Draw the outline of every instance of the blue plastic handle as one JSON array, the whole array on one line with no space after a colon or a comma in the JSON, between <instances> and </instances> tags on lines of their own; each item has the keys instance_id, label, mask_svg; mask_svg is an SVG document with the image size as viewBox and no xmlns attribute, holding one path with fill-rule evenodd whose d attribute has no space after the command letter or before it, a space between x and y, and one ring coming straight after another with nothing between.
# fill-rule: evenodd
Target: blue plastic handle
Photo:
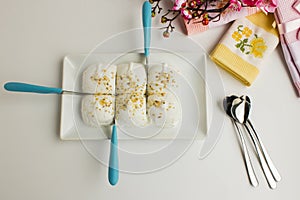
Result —
<instances>
[{"instance_id":1,"label":"blue plastic handle","mask_svg":"<svg viewBox=\"0 0 300 200\"><path fill-rule=\"evenodd\" d=\"M4 87L7 91L24 92L38 93L45 94L51 94L49 93L56 94L60 94L64 91L60 88L55 88L42 86L30 84L18 82L9 82L5 84Z\"/></svg>"},{"instance_id":2,"label":"blue plastic handle","mask_svg":"<svg viewBox=\"0 0 300 200\"><path fill-rule=\"evenodd\" d=\"M112 128L111 144L110 149L109 166L108 173L109 181L111 185L116 185L119 179L119 168L118 151L118 145L117 132L117 128L115 124L114 124Z\"/></svg>"},{"instance_id":3,"label":"blue plastic handle","mask_svg":"<svg viewBox=\"0 0 300 200\"><path fill-rule=\"evenodd\" d=\"M142 12L143 23L144 39L144 53L146 57L148 57L150 53L149 49L150 45L151 35L151 20L152 14L151 16L152 11L152 7L150 3L147 1L145 1L143 5Z\"/></svg>"}]
</instances>

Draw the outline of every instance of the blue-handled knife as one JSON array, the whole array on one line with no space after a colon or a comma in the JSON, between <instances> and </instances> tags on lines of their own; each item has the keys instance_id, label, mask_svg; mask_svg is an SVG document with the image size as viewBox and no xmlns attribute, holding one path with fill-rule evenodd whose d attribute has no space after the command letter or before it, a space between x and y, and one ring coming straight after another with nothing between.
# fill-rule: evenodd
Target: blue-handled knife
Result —
<instances>
[{"instance_id":1,"label":"blue-handled knife","mask_svg":"<svg viewBox=\"0 0 300 200\"><path fill-rule=\"evenodd\" d=\"M86 95L95 95L95 93L78 92L66 90L64 90L61 88L50 87L38 85L31 84L19 82L8 82L4 84L5 91L6 89L7 91L20 92L36 93L43 94L67 94ZM105 95L104 93L101 95Z\"/></svg>"},{"instance_id":2,"label":"blue-handled knife","mask_svg":"<svg viewBox=\"0 0 300 200\"><path fill-rule=\"evenodd\" d=\"M118 145L117 132L117 128L115 124L115 122L112 127L112 131L110 149L109 166L108 171L108 175L109 183L112 185L116 185L119 179L119 169L118 150Z\"/></svg>"},{"instance_id":3,"label":"blue-handled knife","mask_svg":"<svg viewBox=\"0 0 300 200\"><path fill-rule=\"evenodd\" d=\"M149 46L150 48L151 32L151 17L152 8L151 4L147 1L145 1L143 5L142 12L143 27L144 35L144 54L146 58L146 63L148 66L148 58L150 53Z\"/></svg>"},{"instance_id":4,"label":"blue-handled knife","mask_svg":"<svg viewBox=\"0 0 300 200\"><path fill-rule=\"evenodd\" d=\"M151 4L147 1L145 1L142 8L142 17L144 36L144 53L146 62L145 63L145 72L146 70L147 84L148 82L148 77L149 61L150 49L151 31L151 23L152 19L151 11L152 13L152 8ZM148 93L148 88L146 85L146 96ZM147 100L149 98L146 98L146 102Z\"/></svg>"}]
</instances>

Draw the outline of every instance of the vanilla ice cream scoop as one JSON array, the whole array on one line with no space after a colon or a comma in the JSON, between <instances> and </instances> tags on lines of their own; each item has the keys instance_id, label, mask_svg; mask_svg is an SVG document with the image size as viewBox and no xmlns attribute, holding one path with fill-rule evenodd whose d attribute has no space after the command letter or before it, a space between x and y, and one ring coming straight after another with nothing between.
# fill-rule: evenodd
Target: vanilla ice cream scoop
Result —
<instances>
[{"instance_id":1,"label":"vanilla ice cream scoop","mask_svg":"<svg viewBox=\"0 0 300 200\"><path fill-rule=\"evenodd\" d=\"M121 126L130 127L143 127L148 126L149 122L146 111L146 100L145 96L132 94L133 95L118 95L116 98L116 121L117 119L119 125Z\"/></svg>"},{"instance_id":2,"label":"vanilla ice cream scoop","mask_svg":"<svg viewBox=\"0 0 300 200\"><path fill-rule=\"evenodd\" d=\"M169 128L175 127L177 125L181 118L181 109L180 104L177 98L176 99L176 95L169 91L165 92L149 95L147 104L148 114L152 122L156 125L160 127Z\"/></svg>"},{"instance_id":3,"label":"vanilla ice cream scoop","mask_svg":"<svg viewBox=\"0 0 300 200\"><path fill-rule=\"evenodd\" d=\"M82 81L82 88L84 92L96 93L93 95L88 95L83 97L82 100L81 112L84 123L92 127L99 127L103 125L111 125L113 121L115 113L114 109L115 107L115 90L116 70L117 66L113 65L106 67L101 64L95 64L90 66L83 72Z\"/></svg>"},{"instance_id":4,"label":"vanilla ice cream scoop","mask_svg":"<svg viewBox=\"0 0 300 200\"><path fill-rule=\"evenodd\" d=\"M144 95L146 91L147 76L146 73L144 65L140 63L136 63L130 62L132 63L127 63L121 64L117 66L117 73L116 90L117 94L122 94L139 93L140 95Z\"/></svg>"},{"instance_id":5,"label":"vanilla ice cream scoop","mask_svg":"<svg viewBox=\"0 0 300 200\"><path fill-rule=\"evenodd\" d=\"M181 116L181 109L180 104L174 91L172 90L178 87L175 77L175 70L170 67L166 64L165 63L153 65L149 68L148 75L148 91L149 95L147 104L148 114L151 120L151 122L158 126L168 128L176 126L180 120Z\"/></svg>"},{"instance_id":6,"label":"vanilla ice cream scoop","mask_svg":"<svg viewBox=\"0 0 300 200\"><path fill-rule=\"evenodd\" d=\"M92 127L99 127L103 125L109 125L113 122L114 114L114 106L115 101L114 96L110 95L98 95L100 96L94 95L86 95L88 96L84 96L82 100L82 104L81 108L82 118L85 124Z\"/></svg>"},{"instance_id":7,"label":"vanilla ice cream scoop","mask_svg":"<svg viewBox=\"0 0 300 200\"><path fill-rule=\"evenodd\" d=\"M146 85L147 77L144 65L139 63L134 63L130 62L132 63L127 63L118 65L117 70L117 79L116 90L118 95L116 98L116 119L119 125L124 126L131 126L144 127L148 125L148 119L146 111L146 97L145 99Z\"/></svg>"},{"instance_id":8,"label":"vanilla ice cream scoop","mask_svg":"<svg viewBox=\"0 0 300 200\"><path fill-rule=\"evenodd\" d=\"M164 92L167 90L172 90L172 88L174 88L178 87L175 77L175 73L174 69L173 69L166 64L164 63L160 64L153 65L149 68L148 73L148 92L150 95Z\"/></svg>"},{"instance_id":9,"label":"vanilla ice cream scoop","mask_svg":"<svg viewBox=\"0 0 300 200\"><path fill-rule=\"evenodd\" d=\"M95 64L90 66L83 72L82 81L82 88L84 92L96 93L103 94L115 94L115 84L116 72L117 68L115 65L111 65L106 67L101 64Z\"/></svg>"}]
</instances>

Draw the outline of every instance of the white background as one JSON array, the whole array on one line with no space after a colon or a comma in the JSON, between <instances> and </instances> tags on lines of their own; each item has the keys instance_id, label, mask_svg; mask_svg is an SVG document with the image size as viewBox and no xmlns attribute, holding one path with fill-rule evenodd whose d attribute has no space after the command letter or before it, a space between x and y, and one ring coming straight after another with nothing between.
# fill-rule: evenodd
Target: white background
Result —
<instances>
[{"instance_id":1,"label":"white background","mask_svg":"<svg viewBox=\"0 0 300 200\"><path fill-rule=\"evenodd\" d=\"M76 141L64 142L59 139L59 126L60 98L56 96L8 93L1 87L0 96L0 199L168 199L300 199L300 194L298 180L300 176L300 169L299 145L300 135L299 131L300 103L293 89L279 45L273 54L264 61L259 77L251 88L246 88L220 69L226 93L247 94L251 96L254 103L251 117L282 177L277 189L273 191L269 189L256 160L255 167L260 183L259 188L252 188L249 184L233 126L227 118L224 123L221 139L212 153L204 160L197 160L200 147L197 142L175 163L169 167L157 172L143 175L121 174L117 187L111 187L107 180L107 169L87 153L81 143ZM100 42L112 35L129 29L141 27L141 8L143 1L139 0L124 1L78 0L51 0L12 0L8 1L0 0L0 84L2 85L7 81L18 81L31 82L58 87L61 87L61 70L63 57L68 54L87 53ZM192 37L210 51L229 26L224 26ZM182 31L182 27L177 26L177 31ZM158 24L158 17L153 24Z\"/></svg>"}]
</instances>

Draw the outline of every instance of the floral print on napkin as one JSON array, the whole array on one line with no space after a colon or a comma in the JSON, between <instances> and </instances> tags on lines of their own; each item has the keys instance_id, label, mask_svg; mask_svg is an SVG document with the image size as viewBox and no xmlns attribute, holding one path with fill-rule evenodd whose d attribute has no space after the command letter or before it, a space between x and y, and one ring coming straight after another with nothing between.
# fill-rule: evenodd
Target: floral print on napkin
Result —
<instances>
[{"instance_id":1,"label":"floral print on napkin","mask_svg":"<svg viewBox=\"0 0 300 200\"><path fill-rule=\"evenodd\" d=\"M257 34L253 34L253 31L247 26L241 25L240 24L234 32L233 32L231 37L236 41L235 47L237 48L243 53L247 55L252 55L256 58L263 58L264 53L267 49L267 46L265 41L263 37L259 37Z\"/></svg>"}]
</instances>

